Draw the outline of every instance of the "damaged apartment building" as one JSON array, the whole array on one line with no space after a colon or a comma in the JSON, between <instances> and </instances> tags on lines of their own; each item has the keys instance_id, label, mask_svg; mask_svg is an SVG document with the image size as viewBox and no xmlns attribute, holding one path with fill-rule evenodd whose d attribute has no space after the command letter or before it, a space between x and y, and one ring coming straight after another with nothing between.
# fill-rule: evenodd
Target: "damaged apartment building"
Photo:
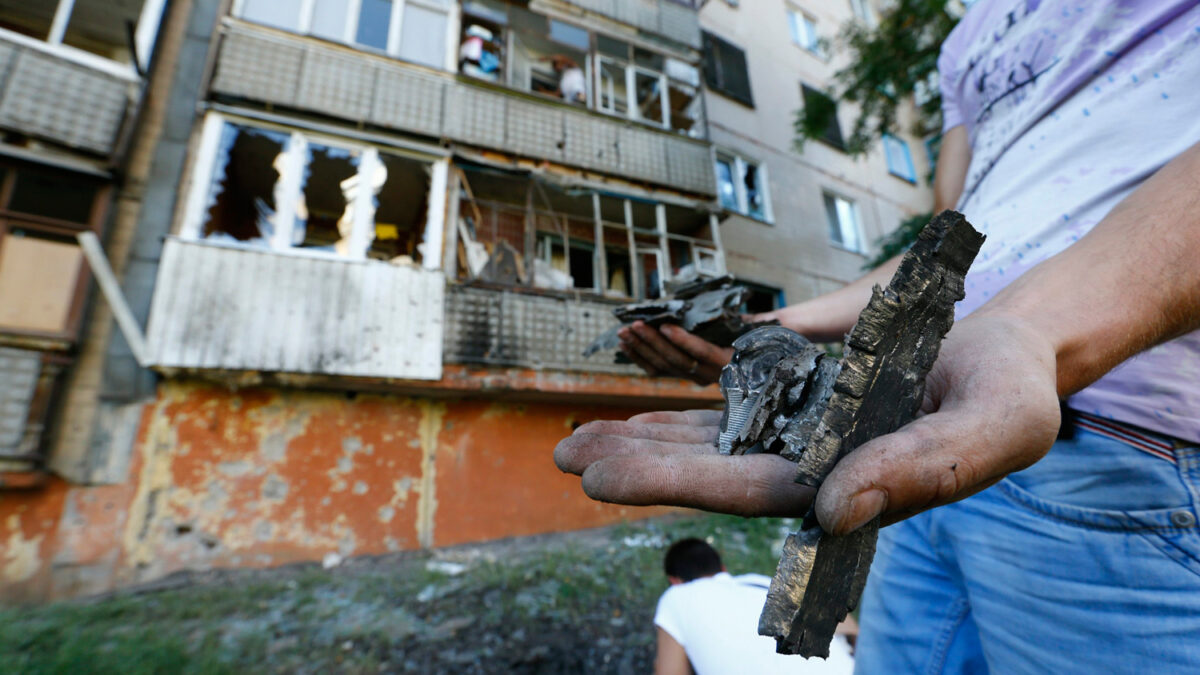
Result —
<instances>
[{"instance_id":1,"label":"damaged apartment building","mask_svg":"<svg viewBox=\"0 0 1200 675\"><path fill-rule=\"evenodd\" d=\"M884 171L811 148L796 160L780 130L794 108L763 105L772 86L771 61L745 38L768 4L653 0L57 0L53 3L0 2L0 333L0 374L23 388L4 387L0 438L0 598L70 597L143 582L183 570L272 565L431 547L601 525L663 512L594 503L551 461L554 444L584 422L655 409L716 405L720 392L679 380L647 377L603 352L584 358L586 345L615 324L614 306L661 296L680 284L731 272L753 283L749 311L768 310L848 281L861 266L866 244L929 191L905 183L896 194L865 187ZM97 14L121 27L76 35L76 17ZM104 241L104 251L80 251L76 235L86 229ZM866 223L838 230L839 213ZM754 135L771 124L769 146Z\"/></svg>"},{"instance_id":2,"label":"damaged apartment building","mask_svg":"<svg viewBox=\"0 0 1200 675\"><path fill-rule=\"evenodd\" d=\"M129 136L142 154L115 165L119 192L139 190L139 207L124 218L104 217L104 159L112 147L90 148L99 205L80 218L106 241L105 260L121 283L80 293L91 298L84 320L90 337L74 350L81 360L49 399L20 423L33 461L6 475L0 492L5 597L71 596L149 580L178 570L318 560L592 526L651 513L591 503L572 479L558 474L550 452L561 437L589 418L626 417L640 409L713 404L716 391L673 380L650 380L608 354L582 356L620 303L658 297L676 284L725 273L702 72L698 11L688 3L534 0L180 0L167 3L153 70L129 67L121 100L136 108L138 77L152 81L142 122ZM96 124L95 103L80 100L69 107ZM88 274L70 234L54 232ZM0 36L7 38L9 5L0 6ZM25 472L27 489L7 476Z\"/></svg>"}]
</instances>

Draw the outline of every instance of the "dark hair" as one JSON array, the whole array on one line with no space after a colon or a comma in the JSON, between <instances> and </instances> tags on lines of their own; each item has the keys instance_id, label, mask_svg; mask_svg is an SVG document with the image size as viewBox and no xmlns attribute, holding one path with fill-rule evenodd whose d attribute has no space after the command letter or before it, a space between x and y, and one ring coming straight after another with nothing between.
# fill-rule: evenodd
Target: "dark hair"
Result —
<instances>
[{"instance_id":1,"label":"dark hair","mask_svg":"<svg viewBox=\"0 0 1200 675\"><path fill-rule=\"evenodd\" d=\"M722 563L718 552L706 542L697 538L688 538L675 542L668 550L664 559L664 570L666 575L681 578L685 583L698 578L714 575L722 571Z\"/></svg>"}]
</instances>

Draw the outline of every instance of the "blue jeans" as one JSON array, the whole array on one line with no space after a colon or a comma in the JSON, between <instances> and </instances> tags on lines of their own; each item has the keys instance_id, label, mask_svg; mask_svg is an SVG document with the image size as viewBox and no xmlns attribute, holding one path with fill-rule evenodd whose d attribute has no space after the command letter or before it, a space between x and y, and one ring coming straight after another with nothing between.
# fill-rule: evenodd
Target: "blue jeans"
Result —
<instances>
[{"instance_id":1,"label":"blue jeans","mask_svg":"<svg viewBox=\"0 0 1200 675\"><path fill-rule=\"evenodd\" d=\"M1075 439L1059 441L1041 462L962 502L934 509L882 530L862 605L856 661L858 673L1138 673L1200 673L1200 447L1174 448L1174 461L1153 456L1117 440L1077 427Z\"/></svg>"}]
</instances>

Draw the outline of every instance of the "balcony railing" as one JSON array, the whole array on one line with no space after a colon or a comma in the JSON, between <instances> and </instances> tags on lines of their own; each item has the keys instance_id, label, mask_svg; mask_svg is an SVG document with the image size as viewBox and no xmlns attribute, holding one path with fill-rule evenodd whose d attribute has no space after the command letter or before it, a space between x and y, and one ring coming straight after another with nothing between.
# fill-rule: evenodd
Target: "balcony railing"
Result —
<instances>
[{"instance_id":1,"label":"balcony railing","mask_svg":"<svg viewBox=\"0 0 1200 675\"><path fill-rule=\"evenodd\" d=\"M166 242L152 306L147 337L150 364L159 369L202 369L430 380L440 379L444 278L441 272L371 260L357 261L302 256L173 239Z\"/></svg>"}]
</instances>

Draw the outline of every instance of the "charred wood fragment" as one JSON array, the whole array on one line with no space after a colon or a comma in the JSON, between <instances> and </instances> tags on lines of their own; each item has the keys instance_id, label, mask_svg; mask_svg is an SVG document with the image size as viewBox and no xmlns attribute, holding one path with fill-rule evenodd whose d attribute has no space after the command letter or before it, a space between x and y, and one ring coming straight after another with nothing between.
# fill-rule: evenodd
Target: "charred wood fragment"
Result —
<instances>
[{"instance_id":1,"label":"charred wood fragment","mask_svg":"<svg viewBox=\"0 0 1200 675\"><path fill-rule=\"evenodd\" d=\"M800 336L782 327L763 328L747 333L734 342L735 355L720 377L726 408L717 445L724 453L773 452L796 462L796 482L818 487L841 458L869 440L893 432L913 419L923 398L926 375L936 359L941 341L952 326L954 303L964 297L964 276L985 239L959 213L945 210L925 227L886 288L877 287L846 341L845 356L840 363L816 349ZM878 519L843 537L824 533L811 510L798 531L788 537L759 622L759 633L775 637L778 652L825 657L836 627L858 604L874 554L878 531Z\"/></svg>"}]
</instances>

